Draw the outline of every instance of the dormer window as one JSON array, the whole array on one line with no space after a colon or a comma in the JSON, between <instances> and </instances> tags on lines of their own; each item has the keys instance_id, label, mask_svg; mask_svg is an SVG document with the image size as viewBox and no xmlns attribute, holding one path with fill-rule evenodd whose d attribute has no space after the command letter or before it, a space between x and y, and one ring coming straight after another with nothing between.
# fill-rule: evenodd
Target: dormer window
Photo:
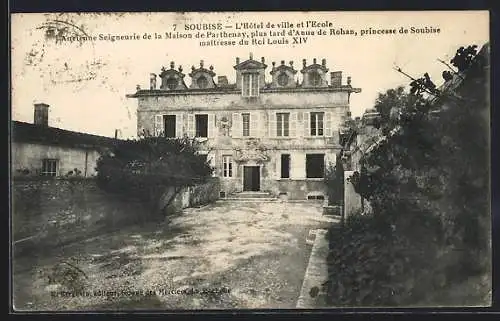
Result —
<instances>
[{"instance_id":1,"label":"dormer window","mask_svg":"<svg viewBox=\"0 0 500 321\"><path fill-rule=\"evenodd\" d=\"M205 76L201 76L196 80L198 88L202 89L207 88L208 84L208 81L206 77Z\"/></svg>"},{"instance_id":2,"label":"dormer window","mask_svg":"<svg viewBox=\"0 0 500 321\"><path fill-rule=\"evenodd\" d=\"M178 83L177 79L173 78L169 78L166 83L168 88L172 90L176 89L178 84Z\"/></svg>"},{"instance_id":3,"label":"dormer window","mask_svg":"<svg viewBox=\"0 0 500 321\"><path fill-rule=\"evenodd\" d=\"M257 73L246 73L242 74L242 93L243 97L257 97L259 94L259 74Z\"/></svg>"},{"instance_id":4,"label":"dormer window","mask_svg":"<svg viewBox=\"0 0 500 321\"><path fill-rule=\"evenodd\" d=\"M278 84L281 86L286 86L288 84L289 80L289 79L288 75L284 72L282 73L278 76Z\"/></svg>"},{"instance_id":5,"label":"dormer window","mask_svg":"<svg viewBox=\"0 0 500 321\"><path fill-rule=\"evenodd\" d=\"M311 71L309 75L310 83L313 86L320 86L322 81L321 75L318 72L314 71L312 73Z\"/></svg>"}]
</instances>

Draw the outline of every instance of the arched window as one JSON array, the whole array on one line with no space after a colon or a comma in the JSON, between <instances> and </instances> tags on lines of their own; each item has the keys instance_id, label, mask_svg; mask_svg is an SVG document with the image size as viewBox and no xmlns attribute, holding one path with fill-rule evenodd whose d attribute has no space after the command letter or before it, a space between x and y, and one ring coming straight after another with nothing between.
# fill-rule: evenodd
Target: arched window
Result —
<instances>
[{"instance_id":1,"label":"arched window","mask_svg":"<svg viewBox=\"0 0 500 321\"><path fill-rule=\"evenodd\" d=\"M198 88L204 89L202 88L207 88L208 84L208 80L207 79L205 76L200 76L196 81Z\"/></svg>"},{"instance_id":2,"label":"arched window","mask_svg":"<svg viewBox=\"0 0 500 321\"><path fill-rule=\"evenodd\" d=\"M177 79L172 77L167 80L167 87L172 90L176 89L178 84L178 80Z\"/></svg>"},{"instance_id":3,"label":"arched window","mask_svg":"<svg viewBox=\"0 0 500 321\"><path fill-rule=\"evenodd\" d=\"M281 86L286 86L288 84L289 80L289 78L287 74L283 72L279 75L277 81L278 79L278 84Z\"/></svg>"}]
</instances>

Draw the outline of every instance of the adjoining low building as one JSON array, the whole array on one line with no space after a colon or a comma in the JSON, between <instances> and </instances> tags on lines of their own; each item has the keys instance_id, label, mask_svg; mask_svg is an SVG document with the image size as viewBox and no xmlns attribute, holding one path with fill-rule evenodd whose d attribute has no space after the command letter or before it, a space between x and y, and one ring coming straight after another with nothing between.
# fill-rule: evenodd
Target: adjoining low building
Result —
<instances>
[{"instance_id":1,"label":"adjoining low building","mask_svg":"<svg viewBox=\"0 0 500 321\"><path fill-rule=\"evenodd\" d=\"M96 167L97 161L101 154L113 145L117 140L113 138L55 128L48 126L48 117L49 105L42 103L34 105L34 123L11 121L11 167L13 176L56 176L79 175L83 177L96 176Z\"/></svg>"},{"instance_id":2,"label":"adjoining low building","mask_svg":"<svg viewBox=\"0 0 500 321\"><path fill-rule=\"evenodd\" d=\"M311 65L303 58L301 70L297 70L292 60L287 65L284 60L277 64L273 62L270 72L264 58L255 61L251 54L248 60L242 61L237 57L234 67L236 83L229 83L227 76L219 76L215 82L214 66L206 68L202 60L199 67L192 66L189 76L190 82L186 83L182 67L176 69L173 61L169 68L162 67L160 75L161 83L158 89L156 74L151 74L149 89L139 89L126 97L138 99L137 122L139 135L149 133L173 138L186 136L195 138L203 143L203 151L215 169L215 175L221 178L221 196L244 191L256 191L267 192L275 196L285 195L290 199L305 199L325 197L324 174L328 165L336 163L336 155L340 149L338 130L348 113L351 94L358 93L362 90L351 86L351 77L344 84L342 71L329 72L325 58L318 63L314 58ZM267 72L271 77L270 81L266 81ZM303 75L298 80L297 74Z\"/></svg>"}]
</instances>

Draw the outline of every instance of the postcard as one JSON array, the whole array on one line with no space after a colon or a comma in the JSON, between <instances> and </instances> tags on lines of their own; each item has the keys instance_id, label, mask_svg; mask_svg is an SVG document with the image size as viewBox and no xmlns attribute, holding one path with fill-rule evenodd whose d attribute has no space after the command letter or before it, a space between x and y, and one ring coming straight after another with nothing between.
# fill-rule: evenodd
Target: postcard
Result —
<instances>
[{"instance_id":1,"label":"postcard","mask_svg":"<svg viewBox=\"0 0 500 321\"><path fill-rule=\"evenodd\" d=\"M489 11L442 11L340 12L25 13L11 15L11 290L12 311L128 311L309 309L490 306L492 293L490 184Z\"/></svg>"}]
</instances>

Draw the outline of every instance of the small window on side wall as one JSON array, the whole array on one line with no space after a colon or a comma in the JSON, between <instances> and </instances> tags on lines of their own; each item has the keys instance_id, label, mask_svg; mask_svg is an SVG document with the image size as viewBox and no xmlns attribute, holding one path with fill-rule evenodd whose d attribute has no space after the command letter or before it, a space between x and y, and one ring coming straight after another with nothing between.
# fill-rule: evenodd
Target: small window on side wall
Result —
<instances>
[{"instance_id":1,"label":"small window on side wall","mask_svg":"<svg viewBox=\"0 0 500 321\"><path fill-rule=\"evenodd\" d=\"M41 174L44 176L50 176L54 177L57 176L58 159L43 159L42 162L42 169Z\"/></svg>"}]
</instances>

